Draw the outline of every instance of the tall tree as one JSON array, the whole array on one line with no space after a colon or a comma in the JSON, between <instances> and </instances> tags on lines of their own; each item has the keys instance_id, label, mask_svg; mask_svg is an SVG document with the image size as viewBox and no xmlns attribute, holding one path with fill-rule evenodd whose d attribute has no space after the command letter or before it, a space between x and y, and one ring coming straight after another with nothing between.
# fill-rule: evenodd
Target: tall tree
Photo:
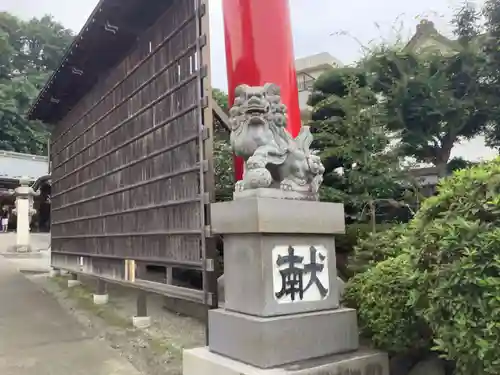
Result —
<instances>
[{"instance_id":1,"label":"tall tree","mask_svg":"<svg viewBox=\"0 0 500 375\"><path fill-rule=\"evenodd\" d=\"M486 139L489 146L500 149L500 2L497 0L487 0L484 5L482 12L485 21L484 26L485 32L480 39L482 50L485 56L485 62L482 80L487 85L488 94L485 103L491 111L488 126L486 130Z\"/></svg>"},{"instance_id":2,"label":"tall tree","mask_svg":"<svg viewBox=\"0 0 500 375\"><path fill-rule=\"evenodd\" d=\"M234 188L234 176L232 150L229 141L230 132L223 124L218 121L214 121L214 156L215 188L216 192L215 197L217 201L224 201L232 199ZM212 94L215 101L223 111L227 114L229 110L228 97L226 93L218 89L213 89Z\"/></svg>"},{"instance_id":3,"label":"tall tree","mask_svg":"<svg viewBox=\"0 0 500 375\"><path fill-rule=\"evenodd\" d=\"M373 224L375 220L375 213L378 202L385 200L393 200L400 190L402 177L398 156L391 148L390 139L385 130L387 115L384 105L376 97L368 86L363 72L356 69L346 68L333 70L323 75L315 83L315 91L309 103L314 106L312 124L315 140L313 146L318 150L325 163L325 179L322 190L322 200L343 202L346 207L346 214L357 220L363 220L363 212L369 211Z\"/></svg>"},{"instance_id":4,"label":"tall tree","mask_svg":"<svg viewBox=\"0 0 500 375\"><path fill-rule=\"evenodd\" d=\"M30 105L48 77L57 67L66 49L70 44L73 38L72 32L53 20L49 15L39 19L35 18L26 22L21 20L10 14L3 12L0 17L0 149L37 154L45 154L49 133L49 128L41 123L27 121L24 116Z\"/></svg>"},{"instance_id":5,"label":"tall tree","mask_svg":"<svg viewBox=\"0 0 500 375\"><path fill-rule=\"evenodd\" d=\"M457 14L454 20L455 32L461 47L454 55L443 56L439 53L426 53L418 55L411 51L406 51L386 49L373 55L364 61L363 65L369 76L373 78L370 82L374 91L381 94L385 101L388 113L388 130L399 133L402 152L406 155L414 157L417 161L430 163L437 167L441 176L447 175L446 167L453 147L459 141L472 138L483 131L489 119L489 110L485 103L485 87L480 78L483 60L476 43L477 31L476 25L477 17L472 8L467 7Z\"/></svg>"}]
</instances>

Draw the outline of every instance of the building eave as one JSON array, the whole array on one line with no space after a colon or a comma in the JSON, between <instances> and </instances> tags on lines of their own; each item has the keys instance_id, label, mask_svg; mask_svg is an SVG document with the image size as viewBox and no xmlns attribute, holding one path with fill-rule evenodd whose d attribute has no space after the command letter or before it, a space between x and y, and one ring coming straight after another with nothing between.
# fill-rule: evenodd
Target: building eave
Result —
<instances>
[{"instance_id":1,"label":"building eave","mask_svg":"<svg viewBox=\"0 0 500 375\"><path fill-rule=\"evenodd\" d=\"M66 52L59 66L49 79L33 103L27 114L28 120L40 120L47 123L56 123L68 113L76 103L92 89L99 79L122 60L136 43L138 38L154 24L165 12L171 4L173 0L148 0L145 7L143 1L137 0L100 0L98 4L82 29Z\"/></svg>"}]
</instances>

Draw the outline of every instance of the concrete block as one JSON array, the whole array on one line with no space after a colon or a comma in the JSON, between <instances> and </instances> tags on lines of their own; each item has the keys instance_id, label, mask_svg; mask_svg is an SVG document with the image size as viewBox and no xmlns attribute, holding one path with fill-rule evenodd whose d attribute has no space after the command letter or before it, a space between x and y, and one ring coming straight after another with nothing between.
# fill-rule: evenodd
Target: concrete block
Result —
<instances>
[{"instance_id":1,"label":"concrete block","mask_svg":"<svg viewBox=\"0 0 500 375\"><path fill-rule=\"evenodd\" d=\"M308 359L357 350L359 343L356 310L343 308L339 309L273 317L263 317L251 316L220 309L209 311L209 347L211 351L260 368L268 368Z\"/></svg>"},{"instance_id":2,"label":"concrete block","mask_svg":"<svg viewBox=\"0 0 500 375\"><path fill-rule=\"evenodd\" d=\"M61 276L61 271L58 269L51 269L50 272L50 277L56 277Z\"/></svg>"},{"instance_id":3,"label":"concrete block","mask_svg":"<svg viewBox=\"0 0 500 375\"><path fill-rule=\"evenodd\" d=\"M385 353L369 350L360 350L352 353L330 356L312 360L304 361L280 367L269 369L262 369L210 352L207 347L183 350L183 375L299 375L389 375L388 357Z\"/></svg>"},{"instance_id":4,"label":"concrete block","mask_svg":"<svg viewBox=\"0 0 500 375\"><path fill-rule=\"evenodd\" d=\"M93 294L93 300L94 304L99 305L103 305L108 303L109 299L109 295L107 294L101 295Z\"/></svg>"},{"instance_id":5,"label":"concrete block","mask_svg":"<svg viewBox=\"0 0 500 375\"><path fill-rule=\"evenodd\" d=\"M74 280L70 279L69 281L68 279L68 288L70 288L78 286L82 284L81 281L77 280Z\"/></svg>"},{"instance_id":6,"label":"concrete block","mask_svg":"<svg viewBox=\"0 0 500 375\"><path fill-rule=\"evenodd\" d=\"M225 309L252 315L263 316L273 316L339 308L339 294L337 278L334 237L330 235L263 234L226 234L224 238L224 262L225 266L224 281L224 305ZM281 290L281 279L273 254L273 249L285 246L285 250L290 246L294 246L297 250L301 247L309 250L310 246L319 246L323 247L322 253L327 257L323 262L325 279L329 284L322 285L327 289L328 293L325 297L319 298L299 300L289 304L284 298L278 299L275 294ZM303 274L305 288L313 274ZM309 252L300 267L310 262ZM312 285L307 292L317 292L317 285ZM274 281L277 276L279 281ZM277 282L280 286L276 287Z\"/></svg>"},{"instance_id":7,"label":"concrete block","mask_svg":"<svg viewBox=\"0 0 500 375\"><path fill-rule=\"evenodd\" d=\"M219 202L211 205L211 224L213 232L222 234L235 233L282 233L305 234L332 234L345 232L344 209L342 204L325 202L279 199L252 197L225 202Z\"/></svg>"},{"instance_id":8,"label":"concrete block","mask_svg":"<svg viewBox=\"0 0 500 375\"><path fill-rule=\"evenodd\" d=\"M134 316L132 319L133 326L139 329L144 329L150 327L151 323L151 319L149 316L143 317Z\"/></svg>"},{"instance_id":9,"label":"concrete block","mask_svg":"<svg viewBox=\"0 0 500 375\"><path fill-rule=\"evenodd\" d=\"M8 248L7 252L12 253L22 253L20 254L32 253L33 251L31 245L27 244L15 244L17 245L13 245Z\"/></svg>"}]
</instances>

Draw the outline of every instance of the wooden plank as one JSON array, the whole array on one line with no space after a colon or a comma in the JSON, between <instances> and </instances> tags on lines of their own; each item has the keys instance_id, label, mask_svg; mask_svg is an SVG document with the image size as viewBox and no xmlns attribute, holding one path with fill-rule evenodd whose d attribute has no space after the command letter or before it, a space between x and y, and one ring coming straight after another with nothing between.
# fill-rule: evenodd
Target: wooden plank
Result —
<instances>
[{"instance_id":1,"label":"wooden plank","mask_svg":"<svg viewBox=\"0 0 500 375\"><path fill-rule=\"evenodd\" d=\"M231 128L229 124L229 118L228 116L217 103L213 98L211 99L212 103L211 104L213 109L213 113L214 117L224 126L224 128L231 132Z\"/></svg>"},{"instance_id":2,"label":"wooden plank","mask_svg":"<svg viewBox=\"0 0 500 375\"><path fill-rule=\"evenodd\" d=\"M211 128L211 111L200 107L200 84L203 72L198 68L201 37L199 30L199 16L195 1L176 0L162 18L146 33L140 37L134 50L90 91L60 123L52 138L52 248L54 257L61 257L79 254L91 264L97 274L124 276L126 259L145 262L149 261L200 269L204 263L205 247L206 212L205 191L211 191L212 178L210 168L205 170L205 160L211 157L211 138L201 137L200 115L206 128ZM129 266L126 277L131 277Z\"/></svg>"}]
</instances>

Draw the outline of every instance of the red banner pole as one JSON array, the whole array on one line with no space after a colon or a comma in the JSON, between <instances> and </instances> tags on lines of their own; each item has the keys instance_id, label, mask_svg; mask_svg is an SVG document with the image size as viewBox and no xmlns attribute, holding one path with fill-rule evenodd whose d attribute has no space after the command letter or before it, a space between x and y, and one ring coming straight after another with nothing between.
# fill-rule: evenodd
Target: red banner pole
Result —
<instances>
[{"instance_id":1,"label":"red banner pole","mask_svg":"<svg viewBox=\"0 0 500 375\"><path fill-rule=\"evenodd\" d=\"M293 43L288 0L223 0L223 7L229 102L231 106L234 100L234 89L241 84L246 84L252 86L261 86L267 83L276 83L281 89L282 102L287 106L288 114L288 122L287 129L294 138L300 131L301 123L293 48ZM235 180L243 179L243 163L242 159L235 157Z\"/></svg>"}]
</instances>

